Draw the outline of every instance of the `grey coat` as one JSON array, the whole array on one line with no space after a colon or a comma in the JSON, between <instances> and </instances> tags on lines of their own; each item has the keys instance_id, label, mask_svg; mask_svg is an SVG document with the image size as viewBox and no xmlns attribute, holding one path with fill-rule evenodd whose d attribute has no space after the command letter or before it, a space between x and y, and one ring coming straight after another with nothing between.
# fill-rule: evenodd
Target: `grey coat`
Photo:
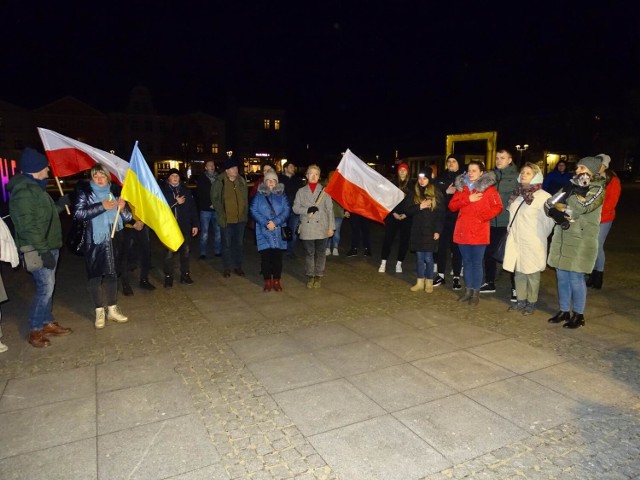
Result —
<instances>
[{"instance_id":1,"label":"grey coat","mask_svg":"<svg viewBox=\"0 0 640 480\"><path fill-rule=\"evenodd\" d=\"M319 183L314 193L312 193L310 187L306 185L298 190L294 201L293 210L296 214L300 215L300 238L303 240L316 240L328 238L328 230L335 230L335 218L333 212L333 202L329 195L324 193L324 189ZM318 196L320 199L317 205L319 210L310 216L307 212L308 208L312 207Z\"/></svg>"}]
</instances>

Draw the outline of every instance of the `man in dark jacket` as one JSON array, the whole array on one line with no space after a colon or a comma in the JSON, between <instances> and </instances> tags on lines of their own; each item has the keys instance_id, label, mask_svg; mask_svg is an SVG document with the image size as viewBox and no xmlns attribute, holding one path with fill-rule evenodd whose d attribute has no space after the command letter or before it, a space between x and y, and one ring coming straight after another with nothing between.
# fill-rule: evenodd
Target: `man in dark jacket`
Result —
<instances>
[{"instance_id":1,"label":"man in dark jacket","mask_svg":"<svg viewBox=\"0 0 640 480\"><path fill-rule=\"evenodd\" d=\"M210 229L213 231L213 237L214 255L218 257L221 256L222 249L221 242L221 233L220 228L217 222L216 212L211 203L210 194L212 185L218 176L214 160L207 160L204 165L204 172L198 177L197 184L197 189L200 211L200 228L201 226L199 247L200 259L206 259L208 239Z\"/></svg>"},{"instance_id":2,"label":"man in dark jacket","mask_svg":"<svg viewBox=\"0 0 640 480\"><path fill-rule=\"evenodd\" d=\"M170 169L165 182L161 188L169 205L173 212L179 226L184 237L184 242L178 250L180 257L180 283L189 285L194 283L190 275L190 250L191 238L197 235L200 227L198 214L192 194L186 186L181 181L181 177L180 172L176 169ZM173 286L173 252L167 248L164 264L164 272L165 276L164 287L169 288Z\"/></svg>"},{"instance_id":3,"label":"man in dark jacket","mask_svg":"<svg viewBox=\"0 0 640 480\"><path fill-rule=\"evenodd\" d=\"M460 290L462 287L460 282L460 278L462 265L462 257L457 244L453 242L453 235L458 215L458 212L452 212L448 209L448 205L456 190L454 183L457 176L462 173L460 163L455 155L449 155L446 160L445 171L434 180L435 185L441 190L445 204L445 214L443 230L438 243L438 250L436 254L436 262L438 275L434 277L433 287L445 284L445 274L447 267L449 258L452 258L453 277L452 290Z\"/></svg>"},{"instance_id":4,"label":"man in dark jacket","mask_svg":"<svg viewBox=\"0 0 640 480\"><path fill-rule=\"evenodd\" d=\"M26 269L31 273L35 284L35 295L29 311L29 324L30 330L29 343L37 348L50 346L49 336L61 336L70 334L73 330L61 326L54 320L52 312L52 301L59 250L62 245L61 225L58 214L65 207L56 205L46 191L48 172L48 163L46 157L33 149L27 147L22 154L20 162L22 173L13 177L6 188L11 194L9 205L10 214L15 228L17 247L21 253Z\"/></svg>"},{"instance_id":5,"label":"man in dark jacket","mask_svg":"<svg viewBox=\"0 0 640 480\"><path fill-rule=\"evenodd\" d=\"M494 170L496 181L496 188L501 198L503 209L499 215L491 220L490 233L490 243L486 248L484 257L485 277L485 281L480 289L480 293L494 293L496 290L495 285L495 281L497 269L497 263L493 256L496 248L506 232L509 221L508 201L511 194L517 185L517 179L519 175L519 171L517 167L513 162L512 156L509 151L503 149L496 152L496 166ZM514 303L517 301L513 276L511 282L511 288L512 292L511 299Z\"/></svg>"},{"instance_id":6,"label":"man in dark jacket","mask_svg":"<svg viewBox=\"0 0 640 480\"><path fill-rule=\"evenodd\" d=\"M285 192L291 209L287 223L291 230L294 234L291 240L288 241L287 248L287 255L291 257L295 256L295 247L297 240L296 232L299 224L299 216L293 210L293 203L298 190L304 185L303 179L296 174L296 167L292 162L288 161L283 166L283 172L279 177L279 182L283 184L285 188Z\"/></svg>"}]
</instances>

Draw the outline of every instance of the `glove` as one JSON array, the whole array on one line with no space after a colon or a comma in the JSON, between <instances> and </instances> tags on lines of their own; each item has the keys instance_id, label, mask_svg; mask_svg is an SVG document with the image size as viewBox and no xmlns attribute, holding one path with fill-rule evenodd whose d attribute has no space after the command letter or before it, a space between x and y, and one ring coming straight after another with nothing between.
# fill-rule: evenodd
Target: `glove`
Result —
<instances>
[{"instance_id":1,"label":"glove","mask_svg":"<svg viewBox=\"0 0 640 480\"><path fill-rule=\"evenodd\" d=\"M318 207L314 205L314 206L309 207L307 211L307 214L312 214L319 211Z\"/></svg>"},{"instance_id":2,"label":"glove","mask_svg":"<svg viewBox=\"0 0 640 480\"><path fill-rule=\"evenodd\" d=\"M40 255L42 259L43 265L44 267L52 270L55 269L56 265L56 260L53 254L50 251L43 253Z\"/></svg>"},{"instance_id":3,"label":"glove","mask_svg":"<svg viewBox=\"0 0 640 480\"><path fill-rule=\"evenodd\" d=\"M56 201L56 205L63 210L66 206L70 206L71 204L70 200L69 195L63 195Z\"/></svg>"}]
</instances>

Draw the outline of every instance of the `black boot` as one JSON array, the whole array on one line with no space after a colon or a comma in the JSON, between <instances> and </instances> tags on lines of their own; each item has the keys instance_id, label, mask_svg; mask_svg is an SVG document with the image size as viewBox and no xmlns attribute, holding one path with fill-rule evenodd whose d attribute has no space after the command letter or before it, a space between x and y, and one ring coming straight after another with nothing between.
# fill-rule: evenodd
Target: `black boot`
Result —
<instances>
[{"instance_id":1,"label":"black boot","mask_svg":"<svg viewBox=\"0 0 640 480\"><path fill-rule=\"evenodd\" d=\"M584 316L583 314L573 313L573 314L570 320L566 322L563 326L564 328L575 329L585 325L585 321Z\"/></svg>"},{"instance_id":2,"label":"black boot","mask_svg":"<svg viewBox=\"0 0 640 480\"><path fill-rule=\"evenodd\" d=\"M556 315L548 319L549 324L550 323L559 323L570 320L570 316L569 312L561 311L559 311Z\"/></svg>"},{"instance_id":3,"label":"black boot","mask_svg":"<svg viewBox=\"0 0 640 480\"><path fill-rule=\"evenodd\" d=\"M595 289L601 289L603 284L603 272L594 270L592 273L590 278L591 282L591 287Z\"/></svg>"},{"instance_id":4,"label":"black boot","mask_svg":"<svg viewBox=\"0 0 640 480\"><path fill-rule=\"evenodd\" d=\"M592 271L592 273L586 275L586 286L589 288L593 287L593 276L595 271Z\"/></svg>"}]
</instances>

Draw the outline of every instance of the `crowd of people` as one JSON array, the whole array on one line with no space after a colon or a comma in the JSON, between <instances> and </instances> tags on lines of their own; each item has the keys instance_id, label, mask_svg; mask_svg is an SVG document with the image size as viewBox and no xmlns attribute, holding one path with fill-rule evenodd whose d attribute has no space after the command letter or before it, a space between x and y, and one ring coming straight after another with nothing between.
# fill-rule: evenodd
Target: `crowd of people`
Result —
<instances>
[{"instance_id":1,"label":"crowd of people","mask_svg":"<svg viewBox=\"0 0 640 480\"><path fill-rule=\"evenodd\" d=\"M587 289L603 287L605 259L604 244L611 227L622 188L606 154L581 158L573 176L562 159L545 179L539 166L527 162L519 169L506 149L496 153L495 169L488 171L482 161L463 162L456 154L447 156L444 172L435 178L429 166L418 171L413 182L408 164L399 164L395 184L405 197L387 216L378 272L385 273L396 240L395 273L401 273L408 251L414 252L416 281L410 291L432 293L434 288L447 285L447 267L451 263L451 288L464 291L457 300L476 306L482 293L494 293L498 268L509 272L512 302L509 311L531 316L536 310L542 273L548 264L556 270L559 310L549 321L573 329L584 325ZM351 244L346 257L356 256L360 247L365 256L372 256L370 220L333 201L326 192L319 165L309 165L304 179L296 174L296 165L287 161L279 176L273 166L267 166L251 190L233 158L228 158L219 173L213 160L206 161L197 182L197 203L178 169L169 170L160 187L185 240L176 253L165 247L163 266L164 288L174 287L174 256L179 255L180 284L193 285L190 264L192 239L199 235L199 259L207 260L210 242L214 256L222 258L222 277L245 276L243 265L245 229L250 226L259 255L264 292L282 292L283 255L295 257L298 239L304 250L304 271L308 288L320 288L325 273L327 256L339 256L340 231L344 218L351 222ZM45 156L27 147L19 163L21 171L9 183L11 217L15 230L15 243L8 241L6 226L0 224L0 260L16 263L18 256L33 279L36 291L28 314L30 344L38 348L50 346L50 338L73 333L54 320L52 302L58 259L64 238L58 213L68 207L81 231L79 248L84 257L89 291L95 307L95 328L102 329L107 321L128 322L117 301L119 279L125 296L134 295L129 279L130 272L140 265L140 289L155 290L148 276L151 267L149 229L120 196L120 187L111 183L111 173L100 163L91 168L89 180L80 182L74 192L55 203L46 191L49 165ZM0 301L7 299L0 280ZM0 353L7 348L0 342Z\"/></svg>"}]
</instances>

